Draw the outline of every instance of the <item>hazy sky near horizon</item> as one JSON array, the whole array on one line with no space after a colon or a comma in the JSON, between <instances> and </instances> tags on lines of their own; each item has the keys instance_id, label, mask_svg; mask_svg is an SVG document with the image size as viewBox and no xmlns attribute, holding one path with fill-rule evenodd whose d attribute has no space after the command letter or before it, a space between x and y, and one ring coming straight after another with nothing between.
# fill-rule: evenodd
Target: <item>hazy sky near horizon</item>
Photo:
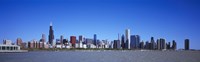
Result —
<instances>
[{"instance_id":1,"label":"hazy sky near horizon","mask_svg":"<svg viewBox=\"0 0 200 62\"><path fill-rule=\"evenodd\" d=\"M97 34L97 38L101 40L106 39L111 41L118 38L118 34L125 34L125 29L130 28L132 35L140 35L141 39L145 41L149 41L152 36L156 39L161 38L165 38L167 42L172 42L172 40L176 40L179 49L184 47L184 39L189 38L190 40L190 44L191 48L196 49L200 49L200 36L199 38L200 32L200 1L196 0L154 0L150 1L142 0L143 1L137 0L94 0L96 1L90 0L65 0L67 1L61 0L57 1L51 0L42 0L30 1L32 0L27 1L21 0L17 1L11 0L0 0L0 28L1 28L0 32L0 36L1 44L3 39L11 39L14 43L19 36L22 40L26 42L34 39L38 40L41 39L42 34L46 34L46 39L48 39L49 27L51 21L53 24L54 34L56 39L59 39L61 34L62 35L69 40L69 37L73 35L76 36L83 35L87 38L93 38L93 34Z\"/></svg>"}]
</instances>

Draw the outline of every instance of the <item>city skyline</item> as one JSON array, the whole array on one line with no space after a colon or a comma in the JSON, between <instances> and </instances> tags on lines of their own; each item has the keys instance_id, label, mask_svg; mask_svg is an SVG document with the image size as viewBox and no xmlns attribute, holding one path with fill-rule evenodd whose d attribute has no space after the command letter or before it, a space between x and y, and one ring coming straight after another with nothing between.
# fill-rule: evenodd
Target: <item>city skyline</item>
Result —
<instances>
[{"instance_id":1,"label":"city skyline","mask_svg":"<svg viewBox=\"0 0 200 62\"><path fill-rule=\"evenodd\" d=\"M46 48L44 49L53 48L86 48L102 48L119 49L133 49L131 50L138 49L156 50L177 50L177 45L174 39L172 42L172 45L170 44L171 42L167 42L166 39L162 38L158 39L157 40L155 43L154 38L155 37L151 37L151 41L146 41L140 40L140 36L138 35L134 35L130 34L131 29L126 29L125 32L126 36L125 38L127 39L124 39L124 35L120 36L118 33L118 38L119 39L110 41L110 42L106 39L97 39L97 35L95 34L94 33L94 38L89 41L86 39L90 39L86 37L83 37L83 35L79 35L77 39L76 36L70 36L70 41L68 41L67 37L65 40L62 34L60 37L60 39L56 39L54 42L54 32L52 22L50 22L49 29L49 34L48 39L50 40L46 41L46 39L45 34L42 34L42 38L39 41L35 39L32 40L27 42L23 42L21 38L17 38L16 42L12 42L12 41L8 39L4 39L3 41L3 45L17 45L21 47L23 48L21 49L27 48L31 48L29 49L36 48ZM189 45L189 39L185 39L185 43L184 48L185 46L184 50L190 50ZM4 46L3 51L5 48ZM120 38L121 36L121 40ZM108 43L106 42L108 41ZM145 45L144 43L145 41Z\"/></svg>"},{"instance_id":2,"label":"city skyline","mask_svg":"<svg viewBox=\"0 0 200 62\"><path fill-rule=\"evenodd\" d=\"M38 40L41 39L41 35L44 34L46 35L46 39L48 39L49 22L53 21L53 26L55 39L59 39L62 34L65 39L70 39L70 36L74 36L78 37L79 35L83 35L87 38L93 38L94 33L99 37L97 38L102 40L107 39L110 41L118 39L118 33L126 35L124 30L128 28L131 29L130 35L140 35L142 40L146 41L150 41L153 36L155 40L161 38L165 38L167 42L172 42L173 39L178 43L177 48L184 48L184 39L190 39L190 49L200 49L198 44L199 44L198 40L200 40L197 35L200 35L198 25L199 24L198 20L199 12L196 5L189 5L195 2L191 2L187 3L188 5L184 6L186 2L182 3L177 1L173 1L176 3L180 3L180 6L171 4L171 2L166 2L165 4L161 4L164 8L157 6L159 2L155 2L148 3L144 2L140 2L136 4L132 4L136 1L123 1L121 4L121 1L107 2L108 1L102 2L88 1L90 2L69 1L70 3L72 2L75 4L65 4L68 2L48 2L46 3L42 2L32 3L24 1L15 3L13 2L5 2L4 0L0 7L0 8L4 10L0 10L1 15L0 22L2 23L0 26L2 29L0 32L0 40L7 39L11 39L14 43L18 37L23 39L22 40L26 42L34 39ZM139 3L145 4L142 6L134 6L136 5L140 5ZM176 8L179 10L172 10ZM150 11L143 11L148 9ZM155 3L155 5L152 4Z\"/></svg>"}]
</instances>

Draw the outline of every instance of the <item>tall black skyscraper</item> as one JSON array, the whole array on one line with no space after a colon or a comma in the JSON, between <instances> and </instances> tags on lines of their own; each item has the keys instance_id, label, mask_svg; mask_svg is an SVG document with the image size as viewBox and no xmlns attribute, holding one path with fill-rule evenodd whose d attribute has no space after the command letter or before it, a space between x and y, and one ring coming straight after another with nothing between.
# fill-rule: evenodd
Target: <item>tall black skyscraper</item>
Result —
<instances>
[{"instance_id":1,"label":"tall black skyscraper","mask_svg":"<svg viewBox=\"0 0 200 62\"><path fill-rule=\"evenodd\" d=\"M189 39L185 39L185 50L189 50Z\"/></svg>"},{"instance_id":2,"label":"tall black skyscraper","mask_svg":"<svg viewBox=\"0 0 200 62\"><path fill-rule=\"evenodd\" d=\"M154 37L151 37L151 49L154 50L155 48L155 44Z\"/></svg>"},{"instance_id":3,"label":"tall black skyscraper","mask_svg":"<svg viewBox=\"0 0 200 62\"><path fill-rule=\"evenodd\" d=\"M174 39L172 42L172 49L175 50L176 50L177 46L176 42L175 41Z\"/></svg>"},{"instance_id":4,"label":"tall black skyscraper","mask_svg":"<svg viewBox=\"0 0 200 62\"><path fill-rule=\"evenodd\" d=\"M97 36L98 35L94 34L94 40L93 38L94 42L94 45L97 46Z\"/></svg>"},{"instance_id":5,"label":"tall black skyscraper","mask_svg":"<svg viewBox=\"0 0 200 62\"><path fill-rule=\"evenodd\" d=\"M121 46L123 50L125 47L125 37L126 36L122 35L121 40Z\"/></svg>"},{"instance_id":6,"label":"tall black skyscraper","mask_svg":"<svg viewBox=\"0 0 200 62\"><path fill-rule=\"evenodd\" d=\"M49 34L49 44L53 45L54 33L52 25L52 23L50 23L50 27Z\"/></svg>"}]
</instances>

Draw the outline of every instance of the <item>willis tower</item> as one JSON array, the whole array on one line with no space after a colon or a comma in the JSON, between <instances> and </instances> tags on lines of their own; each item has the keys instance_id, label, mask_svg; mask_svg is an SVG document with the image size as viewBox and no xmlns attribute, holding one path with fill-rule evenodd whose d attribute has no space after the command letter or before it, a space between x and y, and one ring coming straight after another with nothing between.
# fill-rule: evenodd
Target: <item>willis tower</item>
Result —
<instances>
[{"instance_id":1,"label":"willis tower","mask_svg":"<svg viewBox=\"0 0 200 62\"><path fill-rule=\"evenodd\" d=\"M49 34L49 44L52 45L53 45L54 34L52 33L54 33L53 30L52 23L50 23L50 27Z\"/></svg>"}]
</instances>

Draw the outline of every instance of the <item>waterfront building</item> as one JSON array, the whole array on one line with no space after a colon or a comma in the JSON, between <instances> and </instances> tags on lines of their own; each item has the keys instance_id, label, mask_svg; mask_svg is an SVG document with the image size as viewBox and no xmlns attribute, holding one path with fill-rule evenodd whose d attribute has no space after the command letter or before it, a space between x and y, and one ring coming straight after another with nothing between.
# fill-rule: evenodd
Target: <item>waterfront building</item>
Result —
<instances>
[{"instance_id":1,"label":"waterfront building","mask_svg":"<svg viewBox=\"0 0 200 62\"><path fill-rule=\"evenodd\" d=\"M70 36L70 42L72 46L72 48L75 48L76 42L76 36Z\"/></svg>"},{"instance_id":2,"label":"waterfront building","mask_svg":"<svg viewBox=\"0 0 200 62\"><path fill-rule=\"evenodd\" d=\"M42 34L42 42L45 43L46 42L46 38L45 34Z\"/></svg>"},{"instance_id":3,"label":"waterfront building","mask_svg":"<svg viewBox=\"0 0 200 62\"><path fill-rule=\"evenodd\" d=\"M25 45L24 47L23 42L21 38L17 38L16 43L16 45L20 46L21 48L25 48Z\"/></svg>"},{"instance_id":4,"label":"waterfront building","mask_svg":"<svg viewBox=\"0 0 200 62\"><path fill-rule=\"evenodd\" d=\"M122 35L121 40L121 45L122 49L125 49L125 37L126 36Z\"/></svg>"},{"instance_id":5,"label":"waterfront building","mask_svg":"<svg viewBox=\"0 0 200 62\"><path fill-rule=\"evenodd\" d=\"M63 44L66 46L68 44L68 40L67 39L63 39Z\"/></svg>"},{"instance_id":6,"label":"waterfront building","mask_svg":"<svg viewBox=\"0 0 200 62\"><path fill-rule=\"evenodd\" d=\"M105 45L102 41L99 40L99 43L97 48L104 48L104 44Z\"/></svg>"},{"instance_id":7,"label":"waterfront building","mask_svg":"<svg viewBox=\"0 0 200 62\"><path fill-rule=\"evenodd\" d=\"M3 52L3 53L12 52L29 52L26 50L20 50L20 46L16 45L11 45L1 44L0 47L0 53Z\"/></svg>"},{"instance_id":8,"label":"waterfront building","mask_svg":"<svg viewBox=\"0 0 200 62\"><path fill-rule=\"evenodd\" d=\"M153 51L156 47L154 39L154 37L151 37L151 48Z\"/></svg>"},{"instance_id":9,"label":"waterfront building","mask_svg":"<svg viewBox=\"0 0 200 62\"><path fill-rule=\"evenodd\" d=\"M44 44L46 42L46 38L45 34L42 34L41 42ZM43 46L44 48L44 45Z\"/></svg>"},{"instance_id":10,"label":"waterfront building","mask_svg":"<svg viewBox=\"0 0 200 62\"><path fill-rule=\"evenodd\" d=\"M120 40L116 40L117 44L117 49L121 49Z\"/></svg>"},{"instance_id":11,"label":"waterfront building","mask_svg":"<svg viewBox=\"0 0 200 62\"><path fill-rule=\"evenodd\" d=\"M48 40L50 45L53 46L54 34L52 23L50 23L49 36L49 40Z\"/></svg>"},{"instance_id":12,"label":"waterfront building","mask_svg":"<svg viewBox=\"0 0 200 62\"><path fill-rule=\"evenodd\" d=\"M165 39L161 38L160 39L160 49L162 50L166 50L166 46Z\"/></svg>"},{"instance_id":13,"label":"waterfront building","mask_svg":"<svg viewBox=\"0 0 200 62\"><path fill-rule=\"evenodd\" d=\"M126 42L127 49L130 49L130 29L126 29L125 31L126 37L125 41L126 39Z\"/></svg>"},{"instance_id":14,"label":"waterfront building","mask_svg":"<svg viewBox=\"0 0 200 62\"><path fill-rule=\"evenodd\" d=\"M94 34L94 38L93 39L95 47L96 45L97 47L97 36L98 35Z\"/></svg>"},{"instance_id":15,"label":"waterfront building","mask_svg":"<svg viewBox=\"0 0 200 62\"><path fill-rule=\"evenodd\" d=\"M40 42L36 42L36 48L40 48Z\"/></svg>"},{"instance_id":16,"label":"waterfront building","mask_svg":"<svg viewBox=\"0 0 200 62\"><path fill-rule=\"evenodd\" d=\"M175 50L176 50L177 46L176 42L175 41L174 39L172 42L172 49Z\"/></svg>"},{"instance_id":17,"label":"waterfront building","mask_svg":"<svg viewBox=\"0 0 200 62\"><path fill-rule=\"evenodd\" d=\"M189 39L185 39L185 50L189 50L190 49L189 46Z\"/></svg>"},{"instance_id":18,"label":"waterfront building","mask_svg":"<svg viewBox=\"0 0 200 62\"><path fill-rule=\"evenodd\" d=\"M95 48L97 47L93 44L89 44L88 43L87 48Z\"/></svg>"},{"instance_id":19,"label":"waterfront building","mask_svg":"<svg viewBox=\"0 0 200 62\"><path fill-rule=\"evenodd\" d=\"M87 38L86 39L86 45L93 44L93 39Z\"/></svg>"},{"instance_id":20,"label":"waterfront building","mask_svg":"<svg viewBox=\"0 0 200 62\"><path fill-rule=\"evenodd\" d=\"M149 41L146 41L145 45L145 49L150 49L150 45Z\"/></svg>"},{"instance_id":21,"label":"waterfront building","mask_svg":"<svg viewBox=\"0 0 200 62\"><path fill-rule=\"evenodd\" d=\"M171 43L169 42L166 44L167 46L166 50L167 49L171 49Z\"/></svg>"},{"instance_id":22,"label":"waterfront building","mask_svg":"<svg viewBox=\"0 0 200 62\"><path fill-rule=\"evenodd\" d=\"M130 38L130 49L136 49L136 44L135 46L136 42L136 36L135 35L131 35Z\"/></svg>"},{"instance_id":23,"label":"waterfront building","mask_svg":"<svg viewBox=\"0 0 200 62\"><path fill-rule=\"evenodd\" d=\"M39 42L38 44L37 40L32 40L28 42L28 48L39 48Z\"/></svg>"},{"instance_id":24,"label":"waterfront building","mask_svg":"<svg viewBox=\"0 0 200 62\"><path fill-rule=\"evenodd\" d=\"M121 48L120 41L118 40L114 40L113 48L116 49L120 49Z\"/></svg>"},{"instance_id":25,"label":"waterfront building","mask_svg":"<svg viewBox=\"0 0 200 62\"><path fill-rule=\"evenodd\" d=\"M39 42L40 46L39 48L44 48L45 47L44 44L46 41L46 39L45 34L42 34L42 37Z\"/></svg>"},{"instance_id":26,"label":"waterfront building","mask_svg":"<svg viewBox=\"0 0 200 62\"><path fill-rule=\"evenodd\" d=\"M60 37L60 41L61 49L63 46L63 40L64 38L62 34Z\"/></svg>"},{"instance_id":27,"label":"waterfront building","mask_svg":"<svg viewBox=\"0 0 200 62\"><path fill-rule=\"evenodd\" d=\"M160 50L161 48L160 43L160 39L157 39L157 50Z\"/></svg>"},{"instance_id":28,"label":"waterfront building","mask_svg":"<svg viewBox=\"0 0 200 62\"><path fill-rule=\"evenodd\" d=\"M138 48L143 49L144 49L144 42L142 42L144 41L140 42L140 47Z\"/></svg>"},{"instance_id":29,"label":"waterfront building","mask_svg":"<svg viewBox=\"0 0 200 62\"><path fill-rule=\"evenodd\" d=\"M109 48L109 42L106 40L102 40L103 44L104 42L103 48Z\"/></svg>"},{"instance_id":30,"label":"waterfront building","mask_svg":"<svg viewBox=\"0 0 200 62\"><path fill-rule=\"evenodd\" d=\"M28 48L33 48L33 46L32 42L29 41L28 44Z\"/></svg>"},{"instance_id":31,"label":"waterfront building","mask_svg":"<svg viewBox=\"0 0 200 62\"><path fill-rule=\"evenodd\" d=\"M131 45L130 43L131 49L138 49L139 48L140 36L138 35L131 35Z\"/></svg>"},{"instance_id":32,"label":"waterfront building","mask_svg":"<svg viewBox=\"0 0 200 62\"><path fill-rule=\"evenodd\" d=\"M110 47L112 50L114 42L112 40L109 45L109 49Z\"/></svg>"},{"instance_id":33,"label":"waterfront building","mask_svg":"<svg viewBox=\"0 0 200 62\"><path fill-rule=\"evenodd\" d=\"M44 48L47 49L49 48L49 45L46 43L44 43Z\"/></svg>"},{"instance_id":34,"label":"waterfront building","mask_svg":"<svg viewBox=\"0 0 200 62\"><path fill-rule=\"evenodd\" d=\"M83 48L83 42L84 38L81 34L79 37L78 48Z\"/></svg>"},{"instance_id":35,"label":"waterfront building","mask_svg":"<svg viewBox=\"0 0 200 62\"><path fill-rule=\"evenodd\" d=\"M20 46L16 45L10 45L2 44L4 45L0 45L0 50L20 50Z\"/></svg>"},{"instance_id":36,"label":"waterfront building","mask_svg":"<svg viewBox=\"0 0 200 62\"><path fill-rule=\"evenodd\" d=\"M27 42L23 42L23 44L22 42L20 48L23 49L27 48L28 47L28 43Z\"/></svg>"},{"instance_id":37,"label":"waterfront building","mask_svg":"<svg viewBox=\"0 0 200 62\"><path fill-rule=\"evenodd\" d=\"M21 38L17 38L16 43L16 45L21 46L22 44L22 39Z\"/></svg>"},{"instance_id":38,"label":"waterfront building","mask_svg":"<svg viewBox=\"0 0 200 62\"><path fill-rule=\"evenodd\" d=\"M79 45L79 43L76 43L75 46L75 48L80 48Z\"/></svg>"},{"instance_id":39,"label":"waterfront building","mask_svg":"<svg viewBox=\"0 0 200 62\"><path fill-rule=\"evenodd\" d=\"M44 43L43 42L39 42L39 48L44 48Z\"/></svg>"},{"instance_id":40,"label":"waterfront building","mask_svg":"<svg viewBox=\"0 0 200 62\"><path fill-rule=\"evenodd\" d=\"M56 45L60 45L61 44L60 39L56 39Z\"/></svg>"},{"instance_id":41,"label":"waterfront building","mask_svg":"<svg viewBox=\"0 0 200 62\"><path fill-rule=\"evenodd\" d=\"M85 44L83 44L83 48L87 48L87 45Z\"/></svg>"}]
</instances>

